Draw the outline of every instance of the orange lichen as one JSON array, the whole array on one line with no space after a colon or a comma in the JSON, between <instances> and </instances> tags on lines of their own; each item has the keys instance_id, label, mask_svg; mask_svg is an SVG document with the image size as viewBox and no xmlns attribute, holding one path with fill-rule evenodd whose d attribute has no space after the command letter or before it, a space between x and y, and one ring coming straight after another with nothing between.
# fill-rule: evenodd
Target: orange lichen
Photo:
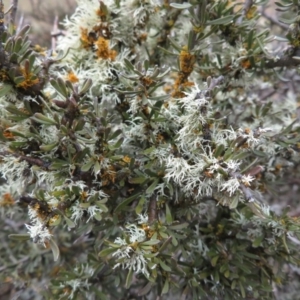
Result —
<instances>
[{"instance_id":1,"label":"orange lichen","mask_svg":"<svg viewBox=\"0 0 300 300\"><path fill-rule=\"evenodd\" d=\"M87 196L88 198L88 193L86 191L82 191L80 195L81 200L86 200Z\"/></svg>"},{"instance_id":2,"label":"orange lichen","mask_svg":"<svg viewBox=\"0 0 300 300\"><path fill-rule=\"evenodd\" d=\"M138 38L140 42L141 41L146 41L148 34L146 33L141 33Z\"/></svg>"},{"instance_id":3,"label":"orange lichen","mask_svg":"<svg viewBox=\"0 0 300 300\"><path fill-rule=\"evenodd\" d=\"M182 87L191 87L195 85L194 82L187 81L183 83L182 82Z\"/></svg>"},{"instance_id":4,"label":"orange lichen","mask_svg":"<svg viewBox=\"0 0 300 300\"><path fill-rule=\"evenodd\" d=\"M179 55L179 64L180 70L177 75L175 80L174 87L173 85L174 90L172 94L171 93L172 97L177 98L183 98L185 95L184 91L183 93L184 88L189 87L193 85L191 82L188 82L188 78L191 73L192 73L194 65L196 61L196 59L195 55L190 53L187 48L187 46L184 46L181 51Z\"/></svg>"},{"instance_id":5,"label":"orange lichen","mask_svg":"<svg viewBox=\"0 0 300 300\"><path fill-rule=\"evenodd\" d=\"M39 78L31 72L29 72L27 68L25 68L21 67L20 70L24 78L25 79L16 85L16 86L20 88L26 89L30 87L39 83Z\"/></svg>"},{"instance_id":6,"label":"orange lichen","mask_svg":"<svg viewBox=\"0 0 300 300\"><path fill-rule=\"evenodd\" d=\"M122 159L124 162L129 163L131 162L131 158L128 156L124 156Z\"/></svg>"},{"instance_id":7,"label":"orange lichen","mask_svg":"<svg viewBox=\"0 0 300 300\"><path fill-rule=\"evenodd\" d=\"M151 77L146 76L142 76L140 79L141 83L146 87L148 87L154 82L153 79L149 78Z\"/></svg>"},{"instance_id":8,"label":"orange lichen","mask_svg":"<svg viewBox=\"0 0 300 300\"><path fill-rule=\"evenodd\" d=\"M8 139L14 139L14 135L8 130L6 130L3 132L3 136Z\"/></svg>"},{"instance_id":9,"label":"orange lichen","mask_svg":"<svg viewBox=\"0 0 300 300\"><path fill-rule=\"evenodd\" d=\"M244 132L247 134L249 134L251 131L251 129L249 128L245 128Z\"/></svg>"},{"instance_id":10,"label":"orange lichen","mask_svg":"<svg viewBox=\"0 0 300 300\"><path fill-rule=\"evenodd\" d=\"M107 13L108 12L106 12L100 8L96 10L96 14L100 17L101 21L104 22L106 21Z\"/></svg>"},{"instance_id":11,"label":"orange lichen","mask_svg":"<svg viewBox=\"0 0 300 300\"><path fill-rule=\"evenodd\" d=\"M103 173L102 175L101 173L102 186L105 186L111 183L115 183L116 175L115 168L113 166L109 166Z\"/></svg>"},{"instance_id":12,"label":"orange lichen","mask_svg":"<svg viewBox=\"0 0 300 300\"><path fill-rule=\"evenodd\" d=\"M31 209L35 211L37 216L40 220L45 220L48 216L50 212L49 210L44 210L48 208L44 207L41 207L41 206L38 202L33 205L31 205Z\"/></svg>"},{"instance_id":13,"label":"orange lichen","mask_svg":"<svg viewBox=\"0 0 300 300\"><path fill-rule=\"evenodd\" d=\"M54 226L54 225L61 217L61 216L57 214L58 215L54 215L53 218L52 216L48 222L49 227L50 226Z\"/></svg>"},{"instance_id":14,"label":"orange lichen","mask_svg":"<svg viewBox=\"0 0 300 300\"><path fill-rule=\"evenodd\" d=\"M102 22L106 22L107 17L109 13L109 12L106 5L105 5L103 1L99 1L100 6L99 9L96 10L96 13L100 18Z\"/></svg>"},{"instance_id":15,"label":"orange lichen","mask_svg":"<svg viewBox=\"0 0 300 300\"><path fill-rule=\"evenodd\" d=\"M255 6L251 6L250 8L246 13L246 17L248 20L253 18L254 17L255 17L257 11L257 7L254 5Z\"/></svg>"},{"instance_id":16,"label":"orange lichen","mask_svg":"<svg viewBox=\"0 0 300 300\"><path fill-rule=\"evenodd\" d=\"M209 171L204 171L204 175L208 178L213 178L214 176L213 172Z\"/></svg>"},{"instance_id":17,"label":"orange lichen","mask_svg":"<svg viewBox=\"0 0 300 300\"><path fill-rule=\"evenodd\" d=\"M143 112L145 116L146 114L146 116L150 114L150 110L148 106L144 105L142 108L142 112Z\"/></svg>"},{"instance_id":18,"label":"orange lichen","mask_svg":"<svg viewBox=\"0 0 300 300\"><path fill-rule=\"evenodd\" d=\"M196 60L195 57L196 56L192 54L188 51L186 46L184 47L183 47L180 53L179 57L180 69L183 73L188 74L189 74L193 71L193 67Z\"/></svg>"},{"instance_id":19,"label":"orange lichen","mask_svg":"<svg viewBox=\"0 0 300 300\"><path fill-rule=\"evenodd\" d=\"M5 81L9 80L9 76L8 76L6 71L2 70L0 72L0 81Z\"/></svg>"},{"instance_id":20,"label":"orange lichen","mask_svg":"<svg viewBox=\"0 0 300 300\"><path fill-rule=\"evenodd\" d=\"M159 143L161 143L165 141L165 139L163 135L161 134L157 134L155 138L156 138L156 142Z\"/></svg>"},{"instance_id":21,"label":"orange lichen","mask_svg":"<svg viewBox=\"0 0 300 300\"><path fill-rule=\"evenodd\" d=\"M205 27L203 26L194 26L193 28L194 32L198 33L202 33Z\"/></svg>"},{"instance_id":22,"label":"orange lichen","mask_svg":"<svg viewBox=\"0 0 300 300\"><path fill-rule=\"evenodd\" d=\"M67 81L68 79L71 83L75 83L79 81L78 77L77 77L73 71L71 71L67 74L66 78L67 76Z\"/></svg>"},{"instance_id":23,"label":"orange lichen","mask_svg":"<svg viewBox=\"0 0 300 300\"><path fill-rule=\"evenodd\" d=\"M87 50L91 48L93 45L95 41L93 37L94 36L89 34L87 29L85 28L81 28L81 35L80 39L82 44L82 47Z\"/></svg>"},{"instance_id":24,"label":"orange lichen","mask_svg":"<svg viewBox=\"0 0 300 300\"><path fill-rule=\"evenodd\" d=\"M111 50L109 47L109 41L102 37L99 37L95 44L96 45L98 49L97 48L96 54L98 58L106 59L115 60L117 53L115 50Z\"/></svg>"},{"instance_id":25,"label":"orange lichen","mask_svg":"<svg viewBox=\"0 0 300 300\"><path fill-rule=\"evenodd\" d=\"M45 47L41 47L41 46L37 44L35 45L34 46L34 51L38 52L40 55L45 56L46 56L46 54L47 48Z\"/></svg>"},{"instance_id":26,"label":"orange lichen","mask_svg":"<svg viewBox=\"0 0 300 300\"><path fill-rule=\"evenodd\" d=\"M251 64L249 59L244 59L246 60L242 60L240 64L244 69L247 69L251 68Z\"/></svg>"},{"instance_id":27,"label":"orange lichen","mask_svg":"<svg viewBox=\"0 0 300 300\"><path fill-rule=\"evenodd\" d=\"M15 200L13 198L10 193L4 193L6 194L2 195L2 198L0 202L0 206L4 207L13 206L15 204Z\"/></svg>"}]
</instances>

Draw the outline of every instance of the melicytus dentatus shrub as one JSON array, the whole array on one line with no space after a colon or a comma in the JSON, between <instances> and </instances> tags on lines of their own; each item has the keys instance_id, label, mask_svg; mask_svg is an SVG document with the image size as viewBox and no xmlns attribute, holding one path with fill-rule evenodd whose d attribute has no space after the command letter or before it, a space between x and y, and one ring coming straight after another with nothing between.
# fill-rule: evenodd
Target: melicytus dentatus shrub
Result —
<instances>
[{"instance_id":1,"label":"melicytus dentatus shrub","mask_svg":"<svg viewBox=\"0 0 300 300\"><path fill-rule=\"evenodd\" d=\"M10 23L4 25L3 6L0 27L1 38L0 51L0 172L3 179L0 188L1 226L1 280L11 288L11 293L20 299L244 299L291 299L297 288L287 285L288 276L298 276L300 225L295 199L299 182L300 145L298 104L299 86L298 66L300 61L299 6L292 1L284 0L277 4L282 22L264 12L268 1L184 1L134 0L118 1L78 0L78 6L71 18L64 21L65 35L58 38L56 48L42 52L28 40L28 27L18 29Z\"/></svg>"}]
</instances>

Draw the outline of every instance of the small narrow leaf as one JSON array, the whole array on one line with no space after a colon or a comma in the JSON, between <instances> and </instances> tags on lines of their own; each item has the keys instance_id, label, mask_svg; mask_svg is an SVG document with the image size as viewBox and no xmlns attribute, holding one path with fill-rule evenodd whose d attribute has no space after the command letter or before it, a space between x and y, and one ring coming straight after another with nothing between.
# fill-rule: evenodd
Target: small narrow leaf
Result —
<instances>
[{"instance_id":1,"label":"small narrow leaf","mask_svg":"<svg viewBox=\"0 0 300 300\"><path fill-rule=\"evenodd\" d=\"M53 253L54 261L57 261L59 257L60 253L59 249L56 243L53 238L52 236L49 241L50 245L50 247Z\"/></svg>"}]
</instances>

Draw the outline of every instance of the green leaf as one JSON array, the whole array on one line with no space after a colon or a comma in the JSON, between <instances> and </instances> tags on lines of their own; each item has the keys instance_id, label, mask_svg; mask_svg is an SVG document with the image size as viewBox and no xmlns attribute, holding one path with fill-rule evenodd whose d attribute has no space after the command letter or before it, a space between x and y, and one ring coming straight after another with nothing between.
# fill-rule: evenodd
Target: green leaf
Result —
<instances>
[{"instance_id":1,"label":"green leaf","mask_svg":"<svg viewBox=\"0 0 300 300\"><path fill-rule=\"evenodd\" d=\"M235 195L231 202L229 206L230 209L235 209L237 207L239 200L239 195L237 195L239 194Z\"/></svg>"},{"instance_id":2,"label":"green leaf","mask_svg":"<svg viewBox=\"0 0 300 300\"><path fill-rule=\"evenodd\" d=\"M15 115L22 116L27 118L31 116L27 113L19 109L14 105L12 104L8 104L5 108L7 111Z\"/></svg>"},{"instance_id":3,"label":"green leaf","mask_svg":"<svg viewBox=\"0 0 300 300\"><path fill-rule=\"evenodd\" d=\"M264 236L262 235L260 236L259 236L253 241L252 246L252 247L256 248L260 246L262 241L264 238Z\"/></svg>"},{"instance_id":4,"label":"green leaf","mask_svg":"<svg viewBox=\"0 0 300 300\"><path fill-rule=\"evenodd\" d=\"M243 298L247 297L246 296L245 289L240 280L239 283L240 289L242 297Z\"/></svg>"},{"instance_id":5,"label":"green leaf","mask_svg":"<svg viewBox=\"0 0 300 300\"><path fill-rule=\"evenodd\" d=\"M226 25L230 23L234 20L235 16L236 15L229 15L221 18L206 22L207 25Z\"/></svg>"},{"instance_id":6,"label":"green leaf","mask_svg":"<svg viewBox=\"0 0 300 300\"><path fill-rule=\"evenodd\" d=\"M91 168L95 163L95 162L91 160L85 164L81 167L81 171L84 172L86 172L90 170Z\"/></svg>"},{"instance_id":7,"label":"green leaf","mask_svg":"<svg viewBox=\"0 0 300 300\"><path fill-rule=\"evenodd\" d=\"M169 291L169 283L168 279L166 279L161 293L163 296L163 294L167 294Z\"/></svg>"},{"instance_id":8,"label":"green leaf","mask_svg":"<svg viewBox=\"0 0 300 300\"><path fill-rule=\"evenodd\" d=\"M139 296L143 296L149 293L152 288L154 285L154 283L150 282L148 282L143 288L139 290L138 294Z\"/></svg>"},{"instance_id":9,"label":"green leaf","mask_svg":"<svg viewBox=\"0 0 300 300\"><path fill-rule=\"evenodd\" d=\"M0 97L7 95L12 89L12 86L8 84L3 84L0 88Z\"/></svg>"},{"instance_id":10,"label":"green leaf","mask_svg":"<svg viewBox=\"0 0 300 300\"><path fill-rule=\"evenodd\" d=\"M188 9L194 6L187 2L182 4L176 3L170 3L170 7L172 7L178 9Z\"/></svg>"},{"instance_id":11,"label":"green leaf","mask_svg":"<svg viewBox=\"0 0 300 300\"><path fill-rule=\"evenodd\" d=\"M64 167L68 166L69 164L68 162L60 159L53 159L53 162L51 164L50 169L54 170L61 169Z\"/></svg>"},{"instance_id":12,"label":"green leaf","mask_svg":"<svg viewBox=\"0 0 300 300\"><path fill-rule=\"evenodd\" d=\"M54 142L56 143L46 145L42 145L38 148L41 148L39 149L45 152L51 151L53 149L58 145L58 142Z\"/></svg>"},{"instance_id":13,"label":"green leaf","mask_svg":"<svg viewBox=\"0 0 300 300\"><path fill-rule=\"evenodd\" d=\"M160 179L155 179L149 187L147 188L146 193L147 194L152 194L155 188L155 186L156 188L159 180Z\"/></svg>"},{"instance_id":14,"label":"green leaf","mask_svg":"<svg viewBox=\"0 0 300 300\"><path fill-rule=\"evenodd\" d=\"M126 278L125 288L128 289L129 289L130 285L131 286L133 275L134 273L132 268L130 268Z\"/></svg>"},{"instance_id":15,"label":"green leaf","mask_svg":"<svg viewBox=\"0 0 300 300\"><path fill-rule=\"evenodd\" d=\"M142 184L148 179L145 177L136 177L134 178L130 178L128 181L132 184Z\"/></svg>"},{"instance_id":16,"label":"green leaf","mask_svg":"<svg viewBox=\"0 0 300 300\"><path fill-rule=\"evenodd\" d=\"M164 263L161 259L159 262L159 264L163 270L167 272L171 272L172 271L170 267L165 264L165 261Z\"/></svg>"},{"instance_id":17,"label":"green leaf","mask_svg":"<svg viewBox=\"0 0 300 300\"><path fill-rule=\"evenodd\" d=\"M50 125L57 125L56 121L54 121L54 120L47 117L41 113L36 113L29 119L31 119L41 124Z\"/></svg>"},{"instance_id":18,"label":"green leaf","mask_svg":"<svg viewBox=\"0 0 300 300\"><path fill-rule=\"evenodd\" d=\"M174 230L181 230L189 226L189 223L180 223L182 224L177 224L169 226L168 228Z\"/></svg>"},{"instance_id":19,"label":"green leaf","mask_svg":"<svg viewBox=\"0 0 300 300\"><path fill-rule=\"evenodd\" d=\"M147 241L146 241L140 244L143 245L151 245L149 246L155 245L161 242L159 241L161 240L155 239L151 239Z\"/></svg>"},{"instance_id":20,"label":"green leaf","mask_svg":"<svg viewBox=\"0 0 300 300\"><path fill-rule=\"evenodd\" d=\"M127 69L133 71L134 69L134 67L132 63L126 58L124 58L124 62Z\"/></svg>"},{"instance_id":21,"label":"green leaf","mask_svg":"<svg viewBox=\"0 0 300 300\"><path fill-rule=\"evenodd\" d=\"M64 218L69 229L75 228L76 224L70 219L68 217L64 216Z\"/></svg>"},{"instance_id":22,"label":"green leaf","mask_svg":"<svg viewBox=\"0 0 300 300\"><path fill-rule=\"evenodd\" d=\"M81 91L80 89L79 95L83 95L91 88L92 84L92 80L89 78L87 79L86 79L82 86Z\"/></svg>"},{"instance_id":23,"label":"green leaf","mask_svg":"<svg viewBox=\"0 0 300 300\"><path fill-rule=\"evenodd\" d=\"M59 257L60 253L59 249L56 243L53 238L52 236L49 240L50 247L53 253L54 261L57 261Z\"/></svg>"},{"instance_id":24,"label":"green leaf","mask_svg":"<svg viewBox=\"0 0 300 300\"><path fill-rule=\"evenodd\" d=\"M280 132L280 135L283 135L288 133L291 132L293 125L297 122L299 121L297 119L295 120L283 130Z\"/></svg>"},{"instance_id":25,"label":"green leaf","mask_svg":"<svg viewBox=\"0 0 300 300\"><path fill-rule=\"evenodd\" d=\"M12 240L23 241L25 241L30 239L30 234L11 234L7 236Z\"/></svg>"},{"instance_id":26,"label":"green leaf","mask_svg":"<svg viewBox=\"0 0 300 300\"><path fill-rule=\"evenodd\" d=\"M116 213L124 209L124 208L138 197L140 196L141 192L139 192L135 194L126 199L122 202L115 208L114 213Z\"/></svg>"},{"instance_id":27,"label":"green leaf","mask_svg":"<svg viewBox=\"0 0 300 300\"><path fill-rule=\"evenodd\" d=\"M107 248L99 252L98 256L103 258L107 258L107 256L111 254L117 250L114 248Z\"/></svg>"},{"instance_id":28,"label":"green leaf","mask_svg":"<svg viewBox=\"0 0 300 300\"><path fill-rule=\"evenodd\" d=\"M167 225L172 224L173 220L171 212L169 207L167 203L165 206L166 206L166 223L169 224Z\"/></svg>"},{"instance_id":29,"label":"green leaf","mask_svg":"<svg viewBox=\"0 0 300 300\"><path fill-rule=\"evenodd\" d=\"M215 267L219 258L219 256L216 256L212 258L211 263L213 267Z\"/></svg>"},{"instance_id":30,"label":"green leaf","mask_svg":"<svg viewBox=\"0 0 300 300\"><path fill-rule=\"evenodd\" d=\"M141 213L143 210L146 199L145 197L141 197L135 209L136 214L141 214Z\"/></svg>"}]
</instances>

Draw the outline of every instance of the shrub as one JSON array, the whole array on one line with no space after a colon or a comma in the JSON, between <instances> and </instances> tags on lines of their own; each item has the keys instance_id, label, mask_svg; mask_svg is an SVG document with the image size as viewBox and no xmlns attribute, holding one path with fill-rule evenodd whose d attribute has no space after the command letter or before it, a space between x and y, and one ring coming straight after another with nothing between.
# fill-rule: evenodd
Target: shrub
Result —
<instances>
[{"instance_id":1,"label":"shrub","mask_svg":"<svg viewBox=\"0 0 300 300\"><path fill-rule=\"evenodd\" d=\"M296 197L299 180L299 119L297 112L299 86L292 84L298 81L297 68L299 61L299 7L296 1L284 0L276 4L285 23L267 15L264 10L267 2L204 1L176 2L148 0L140 1L118 1L78 0L78 6L72 17L63 23L67 34L59 39L55 51L42 52L28 41L28 26L19 31L1 23L0 68L1 83L0 94L0 169L4 183L0 186L2 222L1 268L2 289L21 299L172 299L271 299L275 297L290 299L296 295L297 288L287 284L291 275L296 281L299 259L299 218L297 212L289 212L288 205L297 206L292 200Z\"/></svg>"}]
</instances>

